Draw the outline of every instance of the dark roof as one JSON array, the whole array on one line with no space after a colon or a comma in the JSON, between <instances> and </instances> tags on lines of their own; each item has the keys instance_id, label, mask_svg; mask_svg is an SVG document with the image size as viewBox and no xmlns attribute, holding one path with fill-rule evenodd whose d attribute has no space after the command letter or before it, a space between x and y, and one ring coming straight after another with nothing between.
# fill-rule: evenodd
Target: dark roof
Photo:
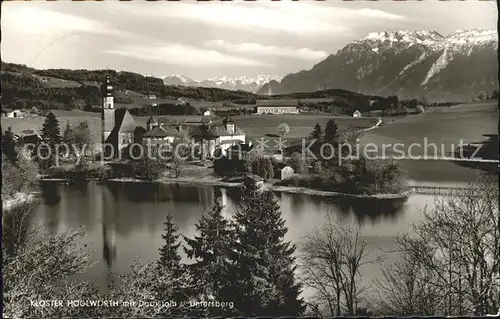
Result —
<instances>
[{"instance_id":1,"label":"dark roof","mask_svg":"<svg viewBox=\"0 0 500 319\"><path fill-rule=\"evenodd\" d=\"M285 107L298 106L298 100L292 99L284 99L280 100L257 100L257 106L280 106Z\"/></svg>"},{"instance_id":2,"label":"dark roof","mask_svg":"<svg viewBox=\"0 0 500 319\"><path fill-rule=\"evenodd\" d=\"M159 116L155 117L151 116L150 120L156 120L156 123L172 124L194 124L209 123L212 121L212 117L208 116ZM148 122L149 124L149 119Z\"/></svg>"},{"instance_id":3,"label":"dark roof","mask_svg":"<svg viewBox=\"0 0 500 319\"><path fill-rule=\"evenodd\" d=\"M232 139L228 140L224 140L219 143L221 144L231 144L235 142L243 142L239 139Z\"/></svg>"},{"instance_id":4,"label":"dark roof","mask_svg":"<svg viewBox=\"0 0 500 319\"><path fill-rule=\"evenodd\" d=\"M138 126L133 116L129 113L128 109L115 109L113 114L109 114L114 117L114 124L115 124L113 128L106 126L105 131L111 130L106 142L112 141L118 137L118 133L135 133ZM105 123L109 125L111 123L107 122Z\"/></svg>"},{"instance_id":5,"label":"dark roof","mask_svg":"<svg viewBox=\"0 0 500 319\"><path fill-rule=\"evenodd\" d=\"M228 150L235 151L239 151L248 152L254 148L254 145L246 144L237 144L239 145L234 145Z\"/></svg>"},{"instance_id":6,"label":"dark roof","mask_svg":"<svg viewBox=\"0 0 500 319\"><path fill-rule=\"evenodd\" d=\"M147 138L150 137L163 137L174 136L178 134L178 130L172 127L166 126L157 126L151 130L145 133L144 133L143 137Z\"/></svg>"},{"instance_id":7,"label":"dark roof","mask_svg":"<svg viewBox=\"0 0 500 319\"><path fill-rule=\"evenodd\" d=\"M248 175L244 178L247 180L251 180L255 182L260 182L265 180L261 177L257 175L253 174L249 175Z\"/></svg>"},{"instance_id":8,"label":"dark roof","mask_svg":"<svg viewBox=\"0 0 500 319\"><path fill-rule=\"evenodd\" d=\"M126 109L116 109L115 112L115 129L116 129L121 133L131 133L135 131L137 126L137 124L135 121L134 117L129 113L128 109L124 108Z\"/></svg>"},{"instance_id":9,"label":"dark roof","mask_svg":"<svg viewBox=\"0 0 500 319\"><path fill-rule=\"evenodd\" d=\"M287 166L289 166L284 163L277 163L274 165L274 169L280 170Z\"/></svg>"},{"instance_id":10,"label":"dark roof","mask_svg":"<svg viewBox=\"0 0 500 319\"><path fill-rule=\"evenodd\" d=\"M156 120L155 116L152 116L148 119L147 124L154 123L158 123L157 118Z\"/></svg>"},{"instance_id":11,"label":"dark roof","mask_svg":"<svg viewBox=\"0 0 500 319\"><path fill-rule=\"evenodd\" d=\"M220 125L216 125L210 124L212 125L208 125L207 134L207 136L212 137L228 136L241 135L245 135L245 134L238 126L234 125L234 133L232 134L228 133L228 132L225 126L221 124ZM202 129L204 129L200 126L195 126L190 129L190 134L197 137L201 137L203 135L202 133Z\"/></svg>"}]
</instances>

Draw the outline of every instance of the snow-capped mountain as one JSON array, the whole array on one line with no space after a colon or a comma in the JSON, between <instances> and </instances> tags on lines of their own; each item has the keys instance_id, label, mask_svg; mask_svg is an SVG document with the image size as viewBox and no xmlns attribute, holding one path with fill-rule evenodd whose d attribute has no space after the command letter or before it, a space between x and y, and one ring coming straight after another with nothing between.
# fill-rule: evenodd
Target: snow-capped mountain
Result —
<instances>
[{"instance_id":1,"label":"snow-capped mountain","mask_svg":"<svg viewBox=\"0 0 500 319\"><path fill-rule=\"evenodd\" d=\"M495 30L457 30L446 37L435 31L421 31L404 30L395 32L374 32L356 41L349 43L342 49L317 64L310 70L287 75L280 83L270 82L257 91L261 94L271 94L313 91L332 88L345 89L369 94L388 95L396 94L403 98L424 96L429 99L467 99L480 91L490 92L498 87L498 63L497 59L498 35Z\"/></svg>"},{"instance_id":2,"label":"snow-capped mountain","mask_svg":"<svg viewBox=\"0 0 500 319\"><path fill-rule=\"evenodd\" d=\"M165 85L199 86L204 87L212 87L233 90L242 90L251 92L255 92L266 83L273 81L281 81L282 77L275 75L259 75L255 77L250 77L244 76L236 78L228 77L224 76L220 77L211 78L203 80L194 80L183 75L175 74L176 75L162 77Z\"/></svg>"},{"instance_id":3,"label":"snow-capped mountain","mask_svg":"<svg viewBox=\"0 0 500 319\"><path fill-rule=\"evenodd\" d=\"M173 74L175 75L161 77L165 85L178 85L191 86L195 86L199 83L198 82L188 77L178 74Z\"/></svg>"}]
</instances>

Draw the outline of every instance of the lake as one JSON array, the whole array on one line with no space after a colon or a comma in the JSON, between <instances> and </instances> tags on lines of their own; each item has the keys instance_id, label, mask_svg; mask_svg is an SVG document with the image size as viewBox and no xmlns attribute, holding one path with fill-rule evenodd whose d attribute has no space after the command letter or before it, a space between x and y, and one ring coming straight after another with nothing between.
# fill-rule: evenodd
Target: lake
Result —
<instances>
[{"instance_id":1,"label":"lake","mask_svg":"<svg viewBox=\"0 0 500 319\"><path fill-rule=\"evenodd\" d=\"M163 223L168 212L172 213L181 234L191 237L195 234L195 227L204 209L210 207L215 198L219 198L224 206L223 214L228 218L234 213L238 205L237 195L232 194L231 190L209 187L144 183L116 183L105 185L92 182L85 185L77 186L46 184L42 189L42 197L32 221L33 225L43 225L47 232L56 233L83 226L86 235L81 244L91 251L93 260L97 263L81 277L92 281L104 289L110 277L109 272L126 273L135 260L157 260L158 250L162 243ZM331 199L306 195L278 193L276 197L289 230L285 238L299 246L306 235L322 224L328 214L339 217L343 220L358 223L361 227L371 258L381 255L388 257L383 263L390 263L398 257L394 254L385 252L395 248L393 237L400 233L409 233L413 223L422 219L424 206L433 204L434 197L413 194L406 202L364 202L357 199ZM362 269L363 283L369 286L380 273L380 265L371 264Z\"/></svg>"}]
</instances>

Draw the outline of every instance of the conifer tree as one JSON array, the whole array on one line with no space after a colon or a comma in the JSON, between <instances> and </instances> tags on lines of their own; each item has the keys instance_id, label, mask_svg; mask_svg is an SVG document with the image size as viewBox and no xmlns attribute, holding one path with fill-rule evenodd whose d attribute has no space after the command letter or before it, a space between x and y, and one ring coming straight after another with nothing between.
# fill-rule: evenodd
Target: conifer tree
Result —
<instances>
[{"instance_id":1,"label":"conifer tree","mask_svg":"<svg viewBox=\"0 0 500 319\"><path fill-rule=\"evenodd\" d=\"M36 147L33 154L42 171L47 171L54 165L55 159L55 153L56 145L60 143L62 139L61 137L59 123L57 119L53 113L49 111L42 126L41 135L43 144L44 143L43 147Z\"/></svg>"},{"instance_id":2,"label":"conifer tree","mask_svg":"<svg viewBox=\"0 0 500 319\"><path fill-rule=\"evenodd\" d=\"M74 143L74 131L69 121L67 121L67 122L62 139L64 143L65 143L69 145L73 143Z\"/></svg>"},{"instance_id":3,"label":"conifer tree","mask_svg":"<svg viewBox=\"0 0 500 319\"><path fill-rule=\"evenodd\" d=\"M210 301L228 302L233 301L237 274L235 270L236 250L236 228L234 224L222 216L222 205L217 199L212 209L204 213L196 227L198 234L191 239L184 236L187 245L184 249L190 259L196 260L189 267L194 277L194 281L198 283L198 288L196 293L200 299ZM210 308L210 315L215 316L228 315L233 314L232 310L227 308Z\"/></svg>"},{"instance_id":4,"label":"conifer tree","mask_svg":"<svg viewBox=\"0 0 500 319\"><path fill-rule=\"evenodd\" d=\"M52 112L49 112L46 117L44 122L42 126L41 135L43 140L51 145L55 145L61 142L61 138L59 122L56 117Z\"/></svg>"},{"instance_id":5,"label":"conifer tree","mask_svg":"<svg viewBox=\"0 0 500 319\"><path fill-rule=\"evenodd\" d=\"M294 273L296 267L293 255L296 247L283 239L287 230L278 205L271 192L261 192L255 188L247 188L241 202L240 207L234 218L238 225L239 253L238 273L241 287L238 298L244 304L238 306L245 316L301 316L305 310L304 302L299 296L301 292L301 285L295 282Z\"/></svg>"},{"instance_id":6,"label":"conifer tree","mask_svg":"<svg viewBox=\"0 0 500 319\"><path fill-rule=\"evenodd\" d=\"M158 272L158 278L169 278L171 282L178 282L181 284L168 286L168 289L165 288L165 283L156 285L156 295L161 300L174 301L178 304L187 303L192 296L192 287L196 284L192 276L185 271L185 266L180 263L181 257L178 250L181 244L179 240L178 227L173 221L173 216L169 213L166 218L164 232L162 236L164 243L159 250L160 254L160 257L156 264L156 268L154 271Z\"/></svg>"},{"instance_id":7,"label":"conifer tree","mask_svg":"<svg viewBox=\"0 0 500 319\"><path fill-rule=\"evenodd\" d=\"M14 139L14 135L11 129L11 127L9 127L2 136L1 143L2 152L3 154L12 164L16 165L18 161L18 155L16 149L16 143Z\"/></svg>"},{"instance_id":8,"label":"conifer tree","mask_svg":"<svg viewBox=\"0 0 500 319\"><path fill-rule=\"evenodd\" d=\"M322 131L321 127L319 123L316 123L313 130L311 134L311 138L314 139L318 140L320 139L322 135Z\"/></svg>"},{"instance_id":9,"label":"conifer tree","mask_svg":"<svg viewBox=\"0 0 500 319\"><path fill-rule=\"evenodd\" d=\"M326 142L330 142L330 143L334 141L337 135L338 131L338 127L334 120L329 120L326 125L324 135L324 141Z\"/></svg>"},{"instance_id":10,"label":"conifer tree","mask_svg":"<svg viewBox=\"0 0 500 319\"><path fill-rule=\"evenodd\" d=\"M158 261L158 266L161 268L165 268L174 271L178 271L181 265L180 264L181 258L179 254L178 250L180 246L178 230L179 230L178 226L174 224L173 220L173 216L169 213L164 224L165 227L162 236L164 243L160 249L160 257Z\"/></svg>"}]
</instances>

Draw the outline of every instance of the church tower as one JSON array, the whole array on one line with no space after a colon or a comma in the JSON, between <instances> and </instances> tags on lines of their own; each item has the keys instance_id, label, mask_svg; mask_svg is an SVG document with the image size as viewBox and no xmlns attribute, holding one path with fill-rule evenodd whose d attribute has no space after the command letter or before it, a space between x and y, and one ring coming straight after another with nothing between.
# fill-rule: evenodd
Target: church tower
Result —
<instances>
[{"instance_id":1,"label":"church tower","mask_svg":"<svg viewBox=\"0 0 500 319\"><path fill-rule=\"evenodd\" d=\"M102 86L102 110L101 114L102 126L102 133L101 140L103 147L107 141L109 136L115 125L115 113L113 91L113 87L111 84L108 76L106 76L105 82Z\"/></svg>"}]
</instances>

